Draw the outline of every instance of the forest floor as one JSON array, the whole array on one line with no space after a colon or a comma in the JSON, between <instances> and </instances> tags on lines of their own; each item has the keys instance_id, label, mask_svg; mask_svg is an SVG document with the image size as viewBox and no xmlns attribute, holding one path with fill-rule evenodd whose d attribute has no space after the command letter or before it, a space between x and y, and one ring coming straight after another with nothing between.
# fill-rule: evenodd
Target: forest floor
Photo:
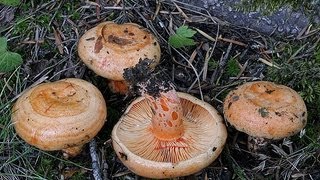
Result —
<instances>
[{"instance_id":1,"label":"forest floor","mask_svg":"<svg viewBox=\"0 0 320 180\"><path fill-rule=\"evenodd\" d=\"M0 74L0 179L93 179L89 146L85 146L81 154L74 158L64 159L61 152L56 151L50 152L43 151L27 144L16 134L10 118L12 105L25 89L36 84L72 77L80 78L92 83L100 89L107 103L108 113L106 124L95 138L101 173L104 179L142 179L135 175L124 166L113 151L110 138L111 130L129 104L135 97L110 93L105 79L95 74L80 61L77 51L78 40L85 31L104 21L113 21L117 23L135 22L148 29L158 38L161 48L161 62L156 69L165 72L171 79L178 91L187 92L209 103L223 115L222 109L224 98L229 91L242 83L257 80L266 80L289 86L298 92L303 97L308 109L308 121L304 130L294 136L273 142L261 152L250 152L247 147L247 135L227 124L228 138L224 150L216 161L198 173L177 179L314 179L320 179L320 29L311 25L306 26L297 36L279 37L263 34L248 28L236 26L216 18L204 9L175 1L168 0L151 2L142 0L104 1L52 1L32 0L16 7L0 6L0 36L8 38L8 49L21 55L24 62L12 71ZM168 41L169 37L175 33L177 29L184 25L197 32L191 37L196 45L174 48Z\"/></svg>"}]
</instances>

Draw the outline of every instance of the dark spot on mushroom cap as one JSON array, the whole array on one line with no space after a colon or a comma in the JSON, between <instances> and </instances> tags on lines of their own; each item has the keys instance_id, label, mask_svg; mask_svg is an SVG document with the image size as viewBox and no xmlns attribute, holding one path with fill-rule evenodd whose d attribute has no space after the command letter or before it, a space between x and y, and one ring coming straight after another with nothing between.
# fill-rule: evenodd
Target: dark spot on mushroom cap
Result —
<instances>
[{"instance_id":1,"label":"dark spot on mushroom cap","mask_svg":"<svg viewBox=\"0 0 320 180\"><path fill-rule=\"evenodd\" d=\"M157 42L152 43L154 44L155 47L157 44Z\"/></svg>"},{"instance_id":2,"label":"dark spot on mushroom cap","mask_svg":"<svg viewBox=\"0 0 320 180\"><path fill-rule=\"evenodd\" d=\"M129 36L134 36L135 34L131 32L130 31Z\"/></svg>"},{"instance_id":3,"label":"dark spot on mushroom cap","mask_svg":"<svg viewBox=\"0 0 320 180\"><path fill-rule=\"evenodd\" d=\"M103 48L102 37L103 36L99 36L95 43L94 49L94 53L99 53L102 48Z\"/></svg>"},{"instance_id":4,"label":"dark spot on mushroom cap","mask_svg":"<svg viewBox=\"0 0 320 180\"><path fill-rule=\"evenodd\" d=\"M121 152L119 152L121 158L125 160L129 159L128 158L126 154Z\"/></svg>"},{"instance_id":5,"label":"dark spot on mushroom cap","mask_svg":"<svg viewBox=\"0 0 320 180\"><path fill-rule=\"evenodd\" d=\"M266 92L268 94L270 94L276 90L272 90L266 89L265 93Z\"/></svg>"},{"instance_id":6,"label":"dark spot on mushroom cap","mask_svg":"<svg viewBox=\"0 0 320 180\"><path fill-rule=\"evenodd\" d=\"M238 100L239 100L239 96L237 95L233 96L232 97L232 101L234 102Z\"/></svg>"},{"instance_id":7,"label":"dark spot on mushroom cap","mask_svg":"<svg viewBox=\"0 0 320 180\"><path fill-rule=\"evenodd\" d=\"M130 44L132 44L132 41L131 41L127 39L121 38L113 35L109 35L107 41L110 43L118 44L118 45L122 46Z\"/></svg>"},{"instance_id":8,"label":"dark spot on mushroom cap","mask_svg":"<svg viewBox=\"0 0 320 180\"><path fill-rule=\"evenodd\" d=\"M260 113L261 117L265 118L266 117L270 114L269 113L267 109L268 108L261 107L263 108L259 108L258 111Z\"/></svg>"},{"instance_id":9,"label":"dark spot on mushroom cap","mask_svg":"<svg viewBox=\"0 0 320 180\"><path fill-rule=\"evenodd\" d=\"M281 115L281 113L276 111L275 114L280 117Z\"/></svg>"},{"instance_id":10,"label":"dark spot on mushroom cap","mask_svg":"<svg viewBox=\"0 0 320 180\"><path fill-rule=\"evenodd\" d=\"M216 151L217 147L213 147L212 150L213 152Z\"/></svg>"},{"instance_id":11,"label":"dark spot on mushroom cap","mask_svg":"<svg viewBox=\"0 0 320 180\"><path fill-rule=\"evenodd\" d=\"M84 40L89 41L95 40L95 37L91 37Z\"/></svg>"},{"instance_id":12,"label":"dark spot on mushroom cap","mask_svg":"<svg viewBox=\"0 0 320 180\"><path fill-rule=\"evenodd\" d=\"M306 114L306 112L303 112L302 115L303 118Z\"/></svg>"},{"instance_id":13,"label":"dark spot on mushroom cap","mask_svg":"<svg viewBox=\"0 0 320 180\"><path fill-rule=\"evenodd\" d=\"M228 105L228 109L230 109L230 108L232 104L232 103L231 101Z\"/></svg>"}]
</instances>

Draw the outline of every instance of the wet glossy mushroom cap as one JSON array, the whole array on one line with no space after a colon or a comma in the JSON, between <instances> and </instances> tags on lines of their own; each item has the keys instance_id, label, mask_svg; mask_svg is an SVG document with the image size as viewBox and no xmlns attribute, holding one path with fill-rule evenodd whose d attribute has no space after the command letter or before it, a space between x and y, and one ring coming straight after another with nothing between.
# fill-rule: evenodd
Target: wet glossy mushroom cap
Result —
<instances>
[{"instance_id":1,"label":"wet glossy mushroom cap","mask_svg":"<svg viewBox=\"0 0 320 180\"><path fill-rule=\"evenodd\" d=\"M80 79L70 78L54 82L44 83L36 86L24 92L14 105L12 112L12 120L16 131L19 136L28 143L41 149L50 151L55 150L65 150L69 155L73 156L77 154L81 148L82 145L90 141L98 132L104 124L107 114L105 101L99 90L93 84ZM73 152L74 150L78 152Z\"/></svg>"},{"instance_id":2,"label":"wet glossy mushroom cap","mask_svg":"<svg viewBox=\"0 0 320 180\"><path fill-rule=\"evenodd\" d=\"M144 59L146 58L154 60L153 67L160 61L160 47L154 35L152 34L144 28L136 24L132 23L118 24L108 21L109 22L104 22L89 30L80 38L78 45L78 52L79 56L84 63L97 74L108 79L120 81L125 79L123 77L123 72L125 68L129 68L134 66L138 63L140 59Z\"/></svg>"},{"instance_id":3,"label":"wet glossy mushroom cap","mask_svg":"<svg viewBox=\"0 0 320 180\"><path fill-rule=\"evenodd\" d=\"M278 139L288 137L297 133L306 126L307 118L307 111L306 106L300 95L292 89L283 85L278 85L274 83L265 81L257 81L243 84L228 94L224 102L224 115L228 122L238 130L246 133L254 137L259 137L271 139Z\"/></svg>"},{"instance_id":4,"label":"wet glossy mushroom cap","mask_svg":"<svg viewBox=\"0 0 320 180\"><path fill-rule=\"evenodd\" d=\"M141 176L152 178L169 178L189 175L197 172L209 165L216 159L222 150L226 140L227 134L225 126L221 117L215 109L207 103L185 93L178 93L183 110L183 116L184 134L178 139L174 141L164 141L157 138L151 133L151 125L152 111L150 102L144 97L138 98L131 103L120 120L115 126L112 132L113 147L121 161L133 172Z\"/></svg>"}]
</instances>

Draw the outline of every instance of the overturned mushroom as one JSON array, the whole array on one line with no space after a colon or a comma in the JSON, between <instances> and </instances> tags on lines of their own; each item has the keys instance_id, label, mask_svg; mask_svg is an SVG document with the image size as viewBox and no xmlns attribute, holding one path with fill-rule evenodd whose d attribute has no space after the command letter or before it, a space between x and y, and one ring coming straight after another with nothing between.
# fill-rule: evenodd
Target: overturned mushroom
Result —
<instances>
[{"instance_id":1,"label":"overturned mushroom","mask_svg":"<svg viewBox=\"0 0 320 180\"><path fill-rule=\"evenodd\" d=\"M78 46L78 52L79 56L84 63L97 74L110 80L109 86L113 92L118 92L124 94L127 92L128 88L127 84L123 77L124 68L129 68L134 66L142 59L148 58L153 60L153 63L149 66L153 68L160 60L160 47L154 35L152 34L144 28L136 24L132 23L118 24L108 21L109 22L104 22L89 30L80 38Z\"/></svg>"},{"instance_id":2,"label":"overturned mushroom","mask_svg":"<svg viewBox=\"0 0 320 180\"><path fill-rule=\"evenodd\" d=\"M83 145L91 140L98 132L104 124L107 114L105 101L99 90L92 84L83 80L74 78L69 78L54 82L44 83L31 88L24 93L22 95L13 106L12 113L12 120L16 131L19 136L28 143L40 149L49 151L58 150L63 150L65 157L77 155L80 152Z\"/></svg>"},{"instance_id":3,"label":"overturned mushroom","mask_svg":"<svg viewBox=\"0 0 320 180\"><path fill-rule=\"evenodd\" d=\"M113 146L115 151L122 162L133 172L141 176L152 178L169 178L189 175L199 171L209 165L218 157L224 146L227 136L226 129L221 116L218 113L211 105L188 94L180 92L176 92L172 86L167 86L166 81L150 87L153 82L148 75L148 83L143 89L143 96L136 99L130 104L122 117L113 129L112 134Z\"/></svg>"},{"instance_id":4,"label":"overturned mushroom","mask_svg":"<svg viewBox=\"0 0 320 180\"><path fill-rule=\"evenodd\" d=\"M238 130L244 132L249 135L249 140L256 141L265 144L263 140L264 138L269 139L279 139L291 136L297 133L305 127L307 120L307 111L306 106L300 95L295 91L287 86L281 85L266 81L258 81L254 82L245 83L229 93L225 99L224 104L224 115L228 122ZM257 139L252 139L253 136Z\"/></svg>"}]
</instances>

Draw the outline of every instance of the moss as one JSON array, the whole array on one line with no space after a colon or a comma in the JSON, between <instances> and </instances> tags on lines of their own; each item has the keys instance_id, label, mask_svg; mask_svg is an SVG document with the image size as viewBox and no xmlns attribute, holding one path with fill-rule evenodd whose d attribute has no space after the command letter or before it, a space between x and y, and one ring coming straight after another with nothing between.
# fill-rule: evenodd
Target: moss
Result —
<instances>
[{"instance_id":1,"label":"moss","mask_svg":"<svg viewBox=\"0 0 320 180\"><path fill-rule=\"evenodd\" d=\"M289 7L293 9L294 10L301 10L311 17L318 12L317 6L319 6L320 5L320 1L316 0L309 1L309 0L296 1L294 0L245 0L241 0L241 1L237 6L237 8L246 11L259 11L266 15L269 15L276 11L277 11L282 7Z\"/></svg>"},{"instance_id":2,"label":"moss","mask_svg":"<svg viewBox=\"0 0 320 180\"><path fill-rule=\"evenodd\" d=\"M236 59L232 58L228 61L226 68L227 77L228 76L229 76L233 77L238 75L240 71L240 68Z\"/></svg>"}]
</instances>

